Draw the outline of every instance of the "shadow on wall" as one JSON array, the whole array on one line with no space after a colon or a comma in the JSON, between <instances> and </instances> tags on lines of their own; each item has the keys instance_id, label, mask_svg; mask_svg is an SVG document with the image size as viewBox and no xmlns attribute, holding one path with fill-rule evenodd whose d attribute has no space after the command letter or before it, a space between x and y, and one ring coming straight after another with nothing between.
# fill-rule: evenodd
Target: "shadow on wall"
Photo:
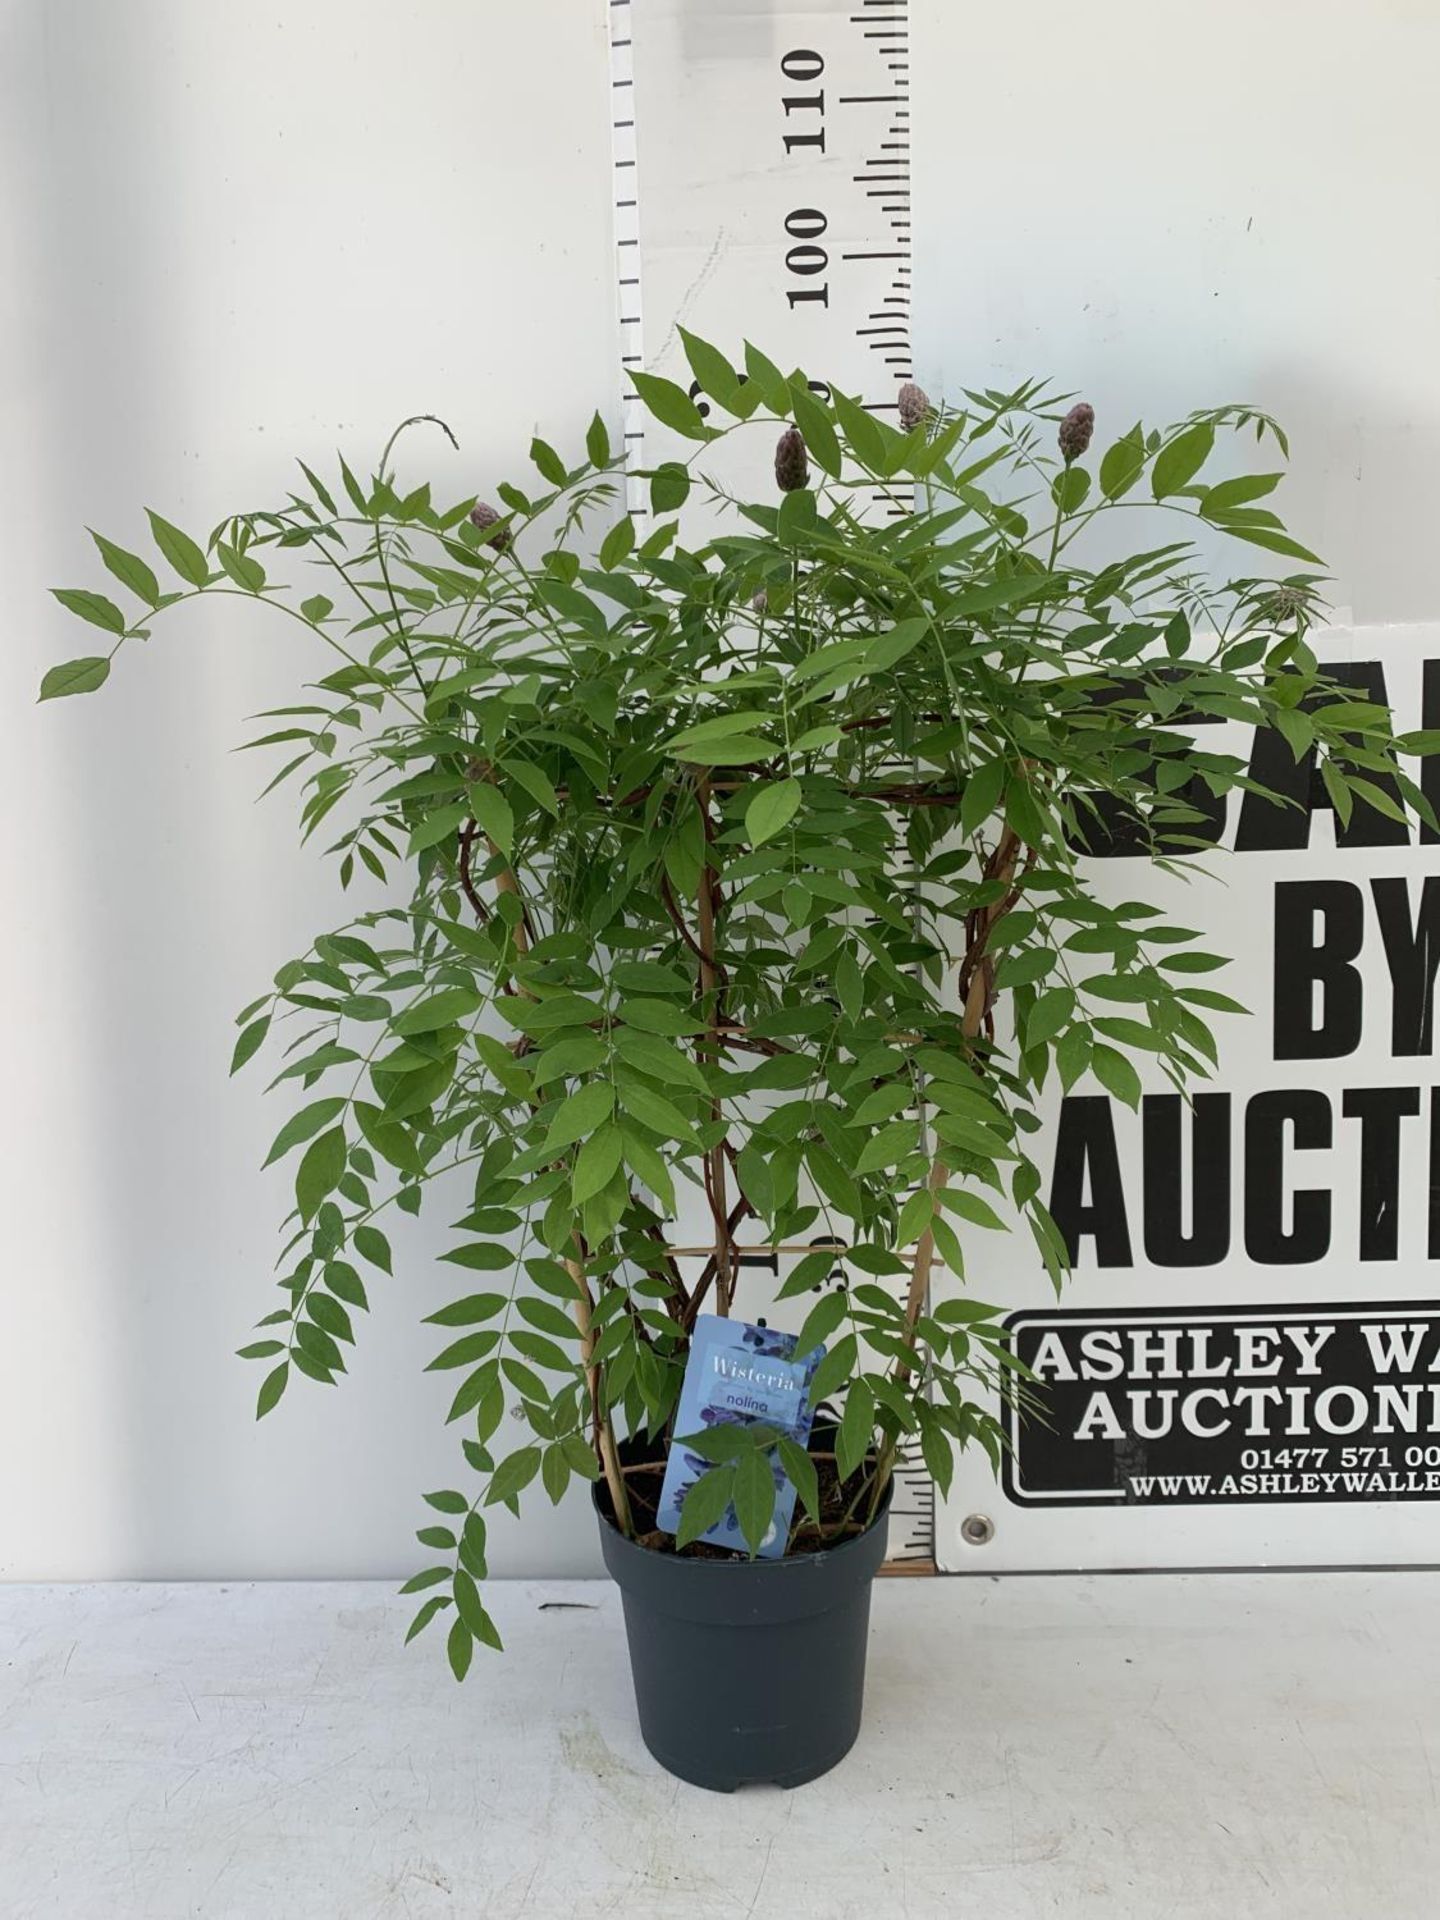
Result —
<instances>
[{"instance_id":1,"label":"shadow on wall","mask_svg":"<svg viewBox=\"0 0 1440 1920\"><path fill-rule=\"evenodd\" d=\"M268 1309L290 1170L256 1171L295 1097L262 1101L264 1059L227 1090L233 1014L314 937L381 896L341 893L321 848L299 849L289 790L253 805L275 763L231 753L248 713L293 702L322 665L238 601L169 615L96 697L34 709L41 672L100 639L46 599L48 584L107 584L83 526L148 552L143 504L203 537L223 512L282 494L293 452L325 466L338 442L363 466L404 414L439 406L467 448L444 472L436 446L405 451L458 493L519 463L536 425L577 435L614 376L616 349L605 165L609 105L602 24L570 34L571 0L536 0L476 33L466 0L398 10L328 1L273 11L239 39L215 11L174 0L14 0L0 20L0 236L14 267L5 289L7 453L0 490L14 644L0 650L0 751L28 819L12 824L6 904L25 937L0 944L0 1003L22 1012L9 1039L13 1139L0 1156L0 1216L16 1284L0 1296L0 1574L40 1578L408 1574L423 1490L455 1483L458 1435L443 1424L454 1382L422 1370L439 1345L419 1322L448 1296L432 1253L465 1202L442 1200L396 1237L396 1278L375 1277L365 1334L338 1391L301 1383L257 1430L252 1413L260 1369L231 1357ZM595 1562L593 1523L581 1507L528 1520L522 1549L495 1530L496 1571L579 1571ZM486 196L475 184L530 126L504 75L544 54L549 109L564 135L534 149L515 194ZM514 306L475 300L479 260L514 260L541 382L495 380L513 349ZM408 59L421 31L444 64Z\"/></svg>"},{"instance_id":2,"label":"shadow on wall","mask_svg":"<svg viewBox=\"0 0 1440 1920\"><path fill-rule=\"evenodd\" d=\"M143 9L126 23L126 46L109 66L105 32L88 42L77 16L37 5L9 10L4 31L7 210L14 240L15 354L24 388L13 394L28 490L7 515L33 643L6 682L5 722L27 773L35 826L15 854L26 946L4 958L17 971L29 1017L15 1037L17 1082L38 1094L8 1158L19 1283L40 1293L33 1313L19 1297L6 1302L5 1366L13 1378L5 1402L9 1544L37 1542L41 1565L20 1572L84 1573L124 1561L146 1530L135 1457L137 1292L124 1183L148 1177L133 1159L147 1138L146 1083L164 1050L147 998L123 988L141 970L128 960L138 934L143 952L154 936L131 917L135 893L118 875L114 834L131 830L130 781L121 755L155 725L178 717L174 693L139 720L133 708L34 709L40 674L54 659L92 651L93 634L62 614L40 615L48 580L82 577L92 568L80 518L114 509L129 476L149 467L153 442L173 434L180 374L161 298L168 274L163 214L168 188L159 141L142 142L120 169L106 164L135 117L164 113L144 77L154 54ZM85 1527L89 1544L76 1554L60 1511Z\"/></svg>"},{"instance_id":3,"label":"shadow on wall","mask_svg":"<svg viewBox=\"0 0 1440 1920\"><path fill-rule=\"evenodd\" d=\"M8 1342L20 1389L4 1416L11 1460L32 1458L9 1533L50 1577L388 1572L404 1562L418 1494L451 1462L441 1385L418 1380L427 1352L412 1298L379 1298L371 1340L339 1394L299 1393L257 1433L252 1412L259 1371L232 1358L254 1320L280 1302L271 1285L289 1189L283 1175L255 1173L293 1098L258 1099L276 1065L257 1061L234 1090L225 1086L235 1011L265 986L275 966L355 910L315 851L299 852L288 788L256 814L253 799L274 769L257 756L229 757L247 713L295 699L306 666L273 619L226 603L161 620L150 648L129 645L102 695L37 711L30 704L45 664L92 649L93 634L64 614L45 620L12 707L37 763L36 899L33 1058L20 1075L56 1089L55 1106L20 1149L50 1318L22 1322ZM36 575L26 603L39 606L48 580L104 582L82 523L148 552L141 502L153 502L200 538L237 496L229 461L250 424L227 416L204 347L207 312L228 297L189 257L197 219L170 102L180 82L160 31L164 8L42 10L37 4L11 25L10 73L41 80L8 117L15 180L28 181L16 258L30 334ZM289 457L277 446L263 456L280 493ZM394 1541L389 1561L376 1565L376 1538Z\"/></svg>"}]
</instances>

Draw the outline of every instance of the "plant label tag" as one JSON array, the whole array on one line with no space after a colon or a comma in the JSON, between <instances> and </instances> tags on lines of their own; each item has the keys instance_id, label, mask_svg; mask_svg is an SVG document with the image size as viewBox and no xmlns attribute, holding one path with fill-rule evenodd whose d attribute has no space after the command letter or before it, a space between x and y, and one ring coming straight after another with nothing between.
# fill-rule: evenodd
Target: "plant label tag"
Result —
<instances>
[{"instance_id":1,"label":"plant label tag","mask_svg":"<svg viewBox=\"0 0 1440 1920\"><path fill-rule=\"evenodd\" d=\"M680 1444L687 1437L729 1426L766 1425L805 1445L808 1440L813 1416L807 1390L826 1348L818 1345L798 1361L793 1357L797 1335L716 1315L700 1315L696 1322L674 1426L677 1437L669 1451L657 1517L658 1529L672 1534L678 1531L685 1494L715 1462ZM773 1520L758 1550L760 1557L776 1558L784 1554L797 1492L772 1454L776 1493ZM741 1553L748 1551L733 1505L698 1538Z\"/></svg>"}]
</instances>

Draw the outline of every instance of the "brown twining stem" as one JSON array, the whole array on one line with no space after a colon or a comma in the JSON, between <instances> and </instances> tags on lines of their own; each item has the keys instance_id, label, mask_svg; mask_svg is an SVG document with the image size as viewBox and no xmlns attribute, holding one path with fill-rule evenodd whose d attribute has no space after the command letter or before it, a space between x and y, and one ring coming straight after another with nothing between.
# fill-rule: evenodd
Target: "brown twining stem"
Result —
<instances>
[{"instance_id":1,"label":"brown twining stem","mask_svg":"<svg viewBox=\"0 0 1440 1920\"><path fill-rule=\"evenodd\" d=\"M852 796L878 800L897 805L957 807L963 796L947 791L934 791L914 784L877 787L846 786L843 790Z\"/></svg>"},{"instance_id":2,"label":"brown twining stem","mask_svg":"<svg viewBox=\"0 0 1440 1920\"><path fill-rule=\"evenodd\" d=\"M966 922L967 947L959 978L963 1006L962 1033L970 1043L983 1033L993 1038L994 964L986 949L995 925L1014 905L1020 890L1013 882L1023 852L1026 872L1035 855L1007 824L985 864L985 879L1001 881L1006 893L991 905L973 910ZM895 1363L894 1382L902 1387L913 1369L919 1321L926 1304L935 1250L934 1229L928 1225L917 1241L905 1308L902 1350ZM889 1437L882 1448L877 1461L869 1511L873 1519L893 1472L897 1441ZM926 1184L935 1202L948 1180L948 1170L937 1154Z\"/></svg>"},{"instance_id":3,"label":"brown twining stem","mask_svg":"<svg viewBox=\"0 0 1440 1920\"><path fill-rule=\"evenodd\" d=\"M712 1250L691 1294L686 1310L684 1324L687 1331L692 1330L710 1287L715 1280L719 1266L718 1253ZM745 1219L754 1216L754 1210L742 1194L736 1200L727 1216L726 1233L727 1244L734 1245L733 1236Z\"/></svg>"},{"instance_id":4,"label":"brown twining stem","mask_svg":"<svg viewBox=\"0 0 1440 1920\"><path fill-rule=\"evenodd\" d=\"M490 910L476 889L471 868L471 859L474 842L479 832L478 824L471 818L459 830L458 869L461 887L478 922L484 926L490 918Z\"/></svg>"},{"instance_id":5,"label":"brown twining stem","mask_svg":"<svg viewBox=\"0 0 1440 1920\"><path fill-rule=\"evenodd\" d=\"M758 1037L745 1036L732 1031L726 1035L727 1044L730 1048L759 1054L771 1058L786 1054L789 1050L772 1041Z\"/></svg>"},{"instance_id":6,"label":"brown twining stem","mask_svg":"<svg viewBox=\"0 0 1440 1920\"><path fill-rule=\"evenodd\" d=\"M528 907L513 871L509 866L504 866L497 875L495 883L497 894L512 894L521 904L521 919L512 931L512 936L517 952L525 955L535 943L535 934ZM493 841L487 838L487 844L493 857L500 851Z\"/></svg>"},{"instance_id":7,"label":"brown twining stem","mask_svg":"<svg viewBox=\"0 0 1440 1920\"><path fill-rule=\"evenodd\" d=\"M703 963L708 962L713 966L713 956L707 954L698 943L683 919L667 874L662 871L660 879L660 888L662 903L676 930L689 950Z\"/></svg>"},{"instance_id":8,"label":"brown twining stem","mask_svg":"<svg viewBox=\"0 0 1440 1920\"><path fill-rule=\"evenodd\" d=\"M733 1245L728 1230L726 1185L724 1162L714 1149L708 1149L702 1157L702 1174L704 1187L714 1226L714 1254L716 1278L716 1310L723 1315L728 1313L733 1290L731 1275L733 1260Z\"/></svg>"},{"instance_id":9,"label":"brown twining stem","mask_svg":"<svg viewBox=\"0 0 1440 1920\"><path fill-rule=\"evenodd\" d=\"M966 916L966 950L959 973L959 990L963 1008L962 1027L967 1038L974 1039L983 1031L993 1039L994 961L988 951L990 937L997 922L1012 909L1020 893L1012 884L1023 843L1007 824L984 866L984 881L998 881L1006 890L999 900L987 906L975 908ZM1034 856L1030 849L1026 867Z\"/></svg>"},{"instance_id":10,"label":"brown twining stem","mask_svg":"<svg viewBox=\"0 0 1440 1920\"><path fill-rule=\"evenodd\" d=\"M564 1263L576 1289L575 1319L581 1334L582 1356L591 1403L593 1427L592 1439L598 1453L618 1527L627 1537L633 1532L633 1522L611 1421L602 1409L600 1368L594 1359L596 1340L593 1325L593 1300L585 1274L583 1259L567 1258Z\"/></svg>"},{"instance_id":11,"label":"brown twining stem","mask_svg":"<svg viewBox=\"0 0 1440 1920\"><path fill-rule=\"evenodd\" d=\"M722 1022L716 1030L729 1047L759 1052L770 1057L792 1057L795 1050L770 1039L755 1034L745 1025ZM885 1037L887 1044L913 1046L924 1045L927 1035L900 1031L887 1033ZM727 1139L726 1146L732 1160L736 1156Z\"/></svg>"},{"instance_id":12,"label":"brown twining stem","mask_svg":"<svg viewBox=\"0 0 1440 1920\"><path fill-rule=\"evenodd\" d=\"M798 1241L781 1243L747 1242L737 1248L742 1258L754 1255L791 1254L804 1256L823 1251L832 1253L841 1259L849 1250L843 1243L834 1244ZM671 1250L675 1257L696 1257L710 1252L709 1247L678 1247ZM907 1256L902 1254L895 1257L905 1260Z\"/></svg>"},{"instance_id":13,"label":"brown twining stem","mask_svg":"<svg viewBox=\"0 0 1440 1920\"><path fill-rule=\"evenodd\" d=\"M914 1331L923 1310L927 1295L935 1248L934 1232L928 1228L917 1241L905 1309L905 1348L897 1359L894 1378L902 1386L909 1375L913 1358ZM934 1198L947 1184L948 1170L938 1155L931 1168L926 1187Z\"/></svg>"},{"instance_id":14,"label":"brown twining stem","mask_svg":"<svg viewBox=\"0 0 1440 1920\"><path fill-rule=\"evenodd\" d=\"M902 1353L897 1357L893 1376L897 1385L903 1386L910 1373L915 1350L918 1323L926 1302L935 1247L933 1231L928 1226L917 1241L905 1309ZM879 1452L871 1492L869 1518L874 1519L892 1474L897 1446L897 1438L887 1437ZM926 1186L933 1197L947 1184L948 1170L938 1155L931 1166Z\"/></svg>"}]
</instances>

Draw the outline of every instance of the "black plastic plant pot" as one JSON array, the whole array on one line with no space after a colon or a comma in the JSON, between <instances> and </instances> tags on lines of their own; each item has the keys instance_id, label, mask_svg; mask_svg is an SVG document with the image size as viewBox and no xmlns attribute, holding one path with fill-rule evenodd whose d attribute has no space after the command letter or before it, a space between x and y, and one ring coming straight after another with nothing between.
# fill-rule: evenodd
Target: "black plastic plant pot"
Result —
<instances>
[{"instance_id":1,"label":"black plastic plant pot","mask_svg":"<svg viewBox=\"0 0 1440 1920\"><path fill-rule=\"evenodd\" d=\"M651 1754L668 1771L691 1784L724 1792L757 1782L796 1787L829 1771L850 1751L861 1724L871 1589L887 1543L890 1489L878 1518L864 1533L832 1549L771 1560L689 1558L643 1547L621 1535L606 1511L601 1488L596 1501L606 1567L621 1590L641 1733Z\"/></svg>"}]
</instances>

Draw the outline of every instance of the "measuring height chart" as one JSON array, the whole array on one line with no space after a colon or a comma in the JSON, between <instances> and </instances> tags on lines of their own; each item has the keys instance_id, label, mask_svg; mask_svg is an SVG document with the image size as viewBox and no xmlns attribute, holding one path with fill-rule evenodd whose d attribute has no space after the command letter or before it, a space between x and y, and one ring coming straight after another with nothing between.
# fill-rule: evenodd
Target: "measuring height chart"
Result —
<instances>
[{"instance_id":1,"label":"measuring height chart","mask_svg":"<svg viewBox=\"0 0 1440 1920\"><path fill-rule=\"evenodd\" d=\"M746 336L787 371L798 365L875 409L894 410L897 387L910 377L911 252L908 0L837 0L801 8L708 6L693 0L611 0L611 35L618 291L623 361L691 387L679 326L712 341L737 362ZM759 429L733 437L706 464L718 477L769 487L773 446ZM640 466L692 453L694 445L670 436L632 405L626 410L627 445ZM909 511L910 487L875 488L880 512ZM635 488L631 510L644 511L644 489Z\"/></svg>"},{"instance_id":2,"label":"measuring height chart","mask_svg":"<svg viewBox=\"0 0 1440 1920\"><path fill-rule=\"evenodd\" d=\"M610 0L617 294L623 364L675 380L708 412L684 356L680 327L711 341L737 363L747 337L786 371L798 366L878 412L894 414L898 387L911 377L910 54L908 0L823 0L817 5L731 8L692 0ZM891 1513L890 1560L928 1566L933 1557L934 1487L915 1448L901 1452ZM772 497L774 427L743 431L706 451L705 471L731 489ZM633 401L622 401L627 457L632 470L692 456L695 445L669 433ZM757 1247L743 1255L739 1310L752 1319L768 1312L775 1286L800 1255ZM679 1259L699 1268L711 1225L702 1201L687 1206L682 1192ZM875 484L868 511L890 517L911 511L911 487ZM632 480L626 504L642 527L648 516L648 487ZM809 1301L789 1301L775 1311L776 1325L804 1317ZM691 507L693 533L703 532L702 509Z\"/></svg>"}]
</instances>

